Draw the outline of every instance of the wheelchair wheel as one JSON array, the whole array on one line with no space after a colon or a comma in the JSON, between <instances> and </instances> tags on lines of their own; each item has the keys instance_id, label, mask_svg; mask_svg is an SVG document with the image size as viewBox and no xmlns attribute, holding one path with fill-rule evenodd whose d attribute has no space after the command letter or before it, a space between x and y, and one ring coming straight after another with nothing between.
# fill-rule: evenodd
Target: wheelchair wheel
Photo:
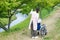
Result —
<instances>
[{"instance_id":1,"label":"wheelchair wheel","mask_svg":"<svg viewBox=\"0 0 60 40\"><path fill-rule=\"evenodd\" d=\"M41 27L40 32L41 37L45 37L43 36L47 35L47 30L45 25L41 25L44 27Z\"/></svg>"}]
</instances>

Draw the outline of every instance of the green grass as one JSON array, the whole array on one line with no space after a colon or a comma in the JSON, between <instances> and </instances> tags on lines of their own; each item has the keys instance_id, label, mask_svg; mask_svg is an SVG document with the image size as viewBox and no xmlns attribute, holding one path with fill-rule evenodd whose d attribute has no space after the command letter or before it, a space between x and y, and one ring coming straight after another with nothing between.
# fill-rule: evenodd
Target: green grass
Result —
<instances>
[{"instance_id":1,"label":"green grass","mask_svg":"<svg viewBox=\"0 0 60 40\"><path fill-rule=\"evenodd\" d=\"M49 16L51 12L53 12L52 8L46 9L47 8L43 8L40 13L41 13L41 16L39 16L43 19Z\"/></svg>"},{"instance_id":2,"label":"green grass","mask_svg":"<svg viewBox=\"0 0 60 40\"><path fill-rule=\"evenodd\" d=\"M30 15L27 19L20 23L19 23L11 28L10 31L12 32L16 31L20 31L20 30L28 27L30 19ZM42 17L43 19L47 17L48 15L49 17L49 14L47 10L45 9L43 9L42 12ZM6 19L6 21L7 21L7 20Z\"/></svg>"},{"instance_id":3,"label":"green grass","mask_svg":"<svg viewBox=\"0 0 60 40\"><path fill-rule=\"evenodd\" d=\"M28 27L30 19L30 15L29 17L20 23L19 23L11 28L10 31L19 31L23 29Z\"/></svg>"},{"instance_id":4,"label":"green grass","mask_svg":"<svg viewBox=\"0 0 60 40\"><path fill-rule=\"evenodd\" d=\"M20 23L19 23L16 25L12 27L11 28L9 32L5 32L5 31L1 33L0 34L0 38L2 36L4 36L2 37L7 36L15 32L21 31L22 30L28 27L30 20L30 15L29 17Z\"/></svg>"},{"instance_id":5,"label":"green grass","mask_svg":"<svg viewBox=\"0 0 60 40\"><path fill-rule=\"evenodd\" d=\"M8 19L6 18L0 18L0 21L3 25L7 25L8 23Z\"/></svg>"},{"instance_id":6,"label":"green grass","mask_svg":"<svg viewBox=\"0 0 60 40\"><path fill-rule=\"evenodd\" d=\"M13 27L12 26L11 31L15 31L19 30L19 31L24 28L27 28L29 24L30 19L30 15L27 19L20 23L19 23ZM47 17L48 15L49 17L49 14L47 10L46 9L42 9L42 17L43 19Z\"/></svg>"},{"instance_id":7,"label":"green grass","mask_svg":"<svg viewBox=\"0 0 60 40\"><path fill-rule=\"evenodd\" d=\"M11 28L10 27L10 31L9 32L5 32L5 31L1 33L0 34L0 38L2 36L4 36L2 37L7 36L13 33L14 32L18 32L26 28L28 28L28 27L30 20L30 15L29 17L20 23L19 23ZM47 10L45 9L42 10L42 15L43 19L47 17L48 15L49 17L49 14Z\"/></svg>"},{"instance_id":8,"label":"green grass","mask_svg":"<svg viewBox=\"0 0 60 40\"><path fill-rule=\"evenodd\" d=\"M42 20L43 19L49 14L48 11L47 9L46 11L45 7L43 10L42 8L41 15Z\"/></svg>"},{"instance_id":9,"label":"green grass","mask_svg":"<svg viewBox=\"0 0 60 40\"><path fill-rule=\"evenodd\" d=\"M5 18L3 17L3 18L0 18L0 22L2 23L2 25L0 25L1 26L3 27L8 24L8 18ZM12 16L12 19L11 19L12 21L16 19L15 15ZM3 26L2 25L3 25Z\"/></svg>"},{"instance_id":10,"label":"green grass","mask_svg":"<svg viewBox=\"0 0 60 40\"><path fill-rule=\"evenodd\" d=\"M60 40L60 19L56 22L55 26L56 25L54 30L51 31L48 36L45 37L44 40L52 40L50 39L56 40Z\"/></svg>"}]
</instances>

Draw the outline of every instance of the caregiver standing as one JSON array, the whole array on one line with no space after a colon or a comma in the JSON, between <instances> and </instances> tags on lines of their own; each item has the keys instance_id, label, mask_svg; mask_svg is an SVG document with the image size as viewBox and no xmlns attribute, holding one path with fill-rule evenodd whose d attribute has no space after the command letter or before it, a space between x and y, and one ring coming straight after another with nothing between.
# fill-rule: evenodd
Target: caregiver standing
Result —
<instances>
[{"instance_id":1,"label":"caregiver standing","mask_svg":"<svg viewBox=\"0 0 60 40\"><path fill-rule=\"evenodd\" d=\"M37 25L39 17L39 13L37 12L39 12L39 8L37 8L31 12L31 18L29 26L29 29L31 29L31 32L32 38L38 38L37 33Z\"/></svg>"}]
</instances>

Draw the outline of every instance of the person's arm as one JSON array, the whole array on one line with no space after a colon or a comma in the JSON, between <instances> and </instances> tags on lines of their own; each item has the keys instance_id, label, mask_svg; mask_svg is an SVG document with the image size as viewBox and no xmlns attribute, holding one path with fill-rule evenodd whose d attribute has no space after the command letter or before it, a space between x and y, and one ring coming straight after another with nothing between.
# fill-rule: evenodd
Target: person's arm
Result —
<instances>
[{"instance_id":1,"label":"person's arm","mask_svg":"<svg viewBox=\"0 0 60 40\"><path fill-rule=\"evenodd\" d=\"M30 16L32 14L33 10L34 9L32 9L29 14Z\"/></svg>"},{"instance_id":2,"label":"person's arm","mask_svg":"<svg viewBox=\"0 0 60 40\"><path fill-rule=\"evenodd\" d=\"M31 18L29 25L29 29L31 29L32 17Z\"/></svg>"}]
</instances>

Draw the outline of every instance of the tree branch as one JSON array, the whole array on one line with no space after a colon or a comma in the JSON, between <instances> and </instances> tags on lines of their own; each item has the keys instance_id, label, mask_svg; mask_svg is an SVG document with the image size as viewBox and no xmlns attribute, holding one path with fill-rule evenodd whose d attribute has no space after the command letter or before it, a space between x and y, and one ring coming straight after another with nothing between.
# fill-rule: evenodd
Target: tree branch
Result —
<instances>
[{"instance_id":1,"label":"tree branch","mask_svg":"<svg viewBox=\"0 0 60 40\"><path fill-rule=\"evenodd\" d=\"M11 16L14 15L18 8L23 4L25 4L23 2L17 7L16 8L13 13L12 15L11 13Z\"/></svg>"}]
</instances>

